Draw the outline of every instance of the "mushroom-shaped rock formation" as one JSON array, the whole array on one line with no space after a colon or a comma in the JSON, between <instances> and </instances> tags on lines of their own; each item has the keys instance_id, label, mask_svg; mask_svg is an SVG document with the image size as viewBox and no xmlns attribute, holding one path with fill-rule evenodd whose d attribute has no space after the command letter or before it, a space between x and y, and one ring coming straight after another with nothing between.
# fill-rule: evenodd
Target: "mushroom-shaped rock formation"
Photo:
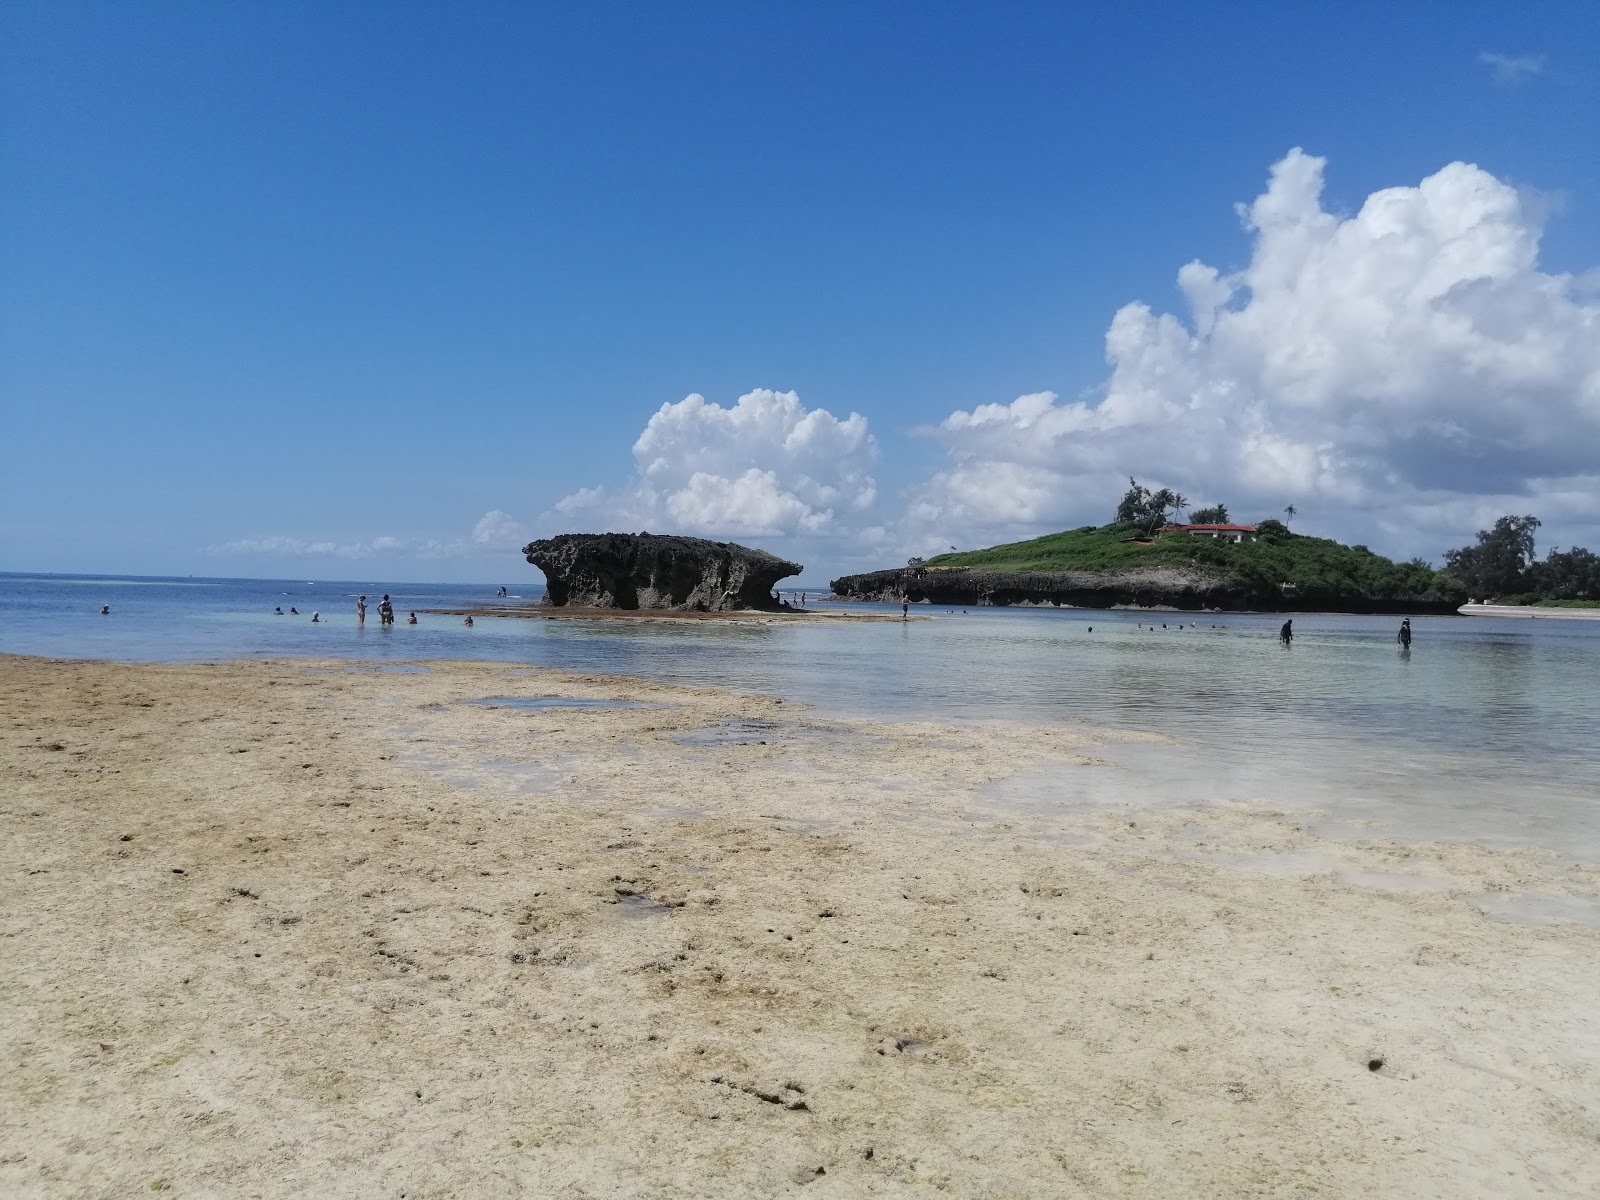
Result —
<instances>
[{"instance_id":1,"label":"mushroom-shaped rock formation","mask_svg":"<svg viewBox=\"0 0 1600 1200\"><path fill-rule=\"evenodd\" d=\"M762 551L735 544L672 535L607 533L603 534L566 534L530 543L523 551L528 562L538 567L547 577L546 603L556 606L713 611L779 608L771 593L778 580L801 573L802 566Z\"/></svg>"}]
</instances>

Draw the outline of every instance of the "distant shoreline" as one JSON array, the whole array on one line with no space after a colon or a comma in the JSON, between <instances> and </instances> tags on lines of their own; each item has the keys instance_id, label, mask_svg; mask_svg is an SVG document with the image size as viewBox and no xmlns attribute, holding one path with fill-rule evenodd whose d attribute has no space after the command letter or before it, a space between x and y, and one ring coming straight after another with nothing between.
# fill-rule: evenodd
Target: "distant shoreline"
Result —
<instances>
[{"instance_id":1,"label":"distant shoreline","mask_svg":"<svg viewBox=\"0 0 1600 1200\"><path fill-rule=\"evenodd\" d=\"M425 614L482 617L505 617L525 619L639 621L646 622L716 622L765 624L839 622L873 622L903 619L899 614L846 611L814 611L809 609L706 611L650 608L629 609L546 605L539 601L520 605L478 605L469 607L417 609Z\"/></svg>"},{"instance_id":2,"label":"distant shoreline","mask_svg":"<svg viewBox=\"0 0 1600 1200\"><path fill-rule=\"evenodd\" d=\"M1466 604L1457 611L1462 615L1471 616L1517 618L1544 618L1582 620L1600 620L1600 609L1568 608L1561 607L1482 604Z\"/></svg>"}]
</instances>

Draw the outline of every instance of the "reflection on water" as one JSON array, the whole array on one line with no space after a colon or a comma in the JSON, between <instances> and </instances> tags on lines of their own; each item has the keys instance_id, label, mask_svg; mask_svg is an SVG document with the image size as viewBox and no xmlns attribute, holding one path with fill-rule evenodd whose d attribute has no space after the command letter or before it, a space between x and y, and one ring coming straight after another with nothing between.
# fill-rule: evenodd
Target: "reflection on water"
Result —
<instances>
[{"instance_id":1,"label":"reflection on water","mask_svg":"<svg viewBox=\"0 0 1600 1200\"><path fill-rule=\"evenodd\" d=\"M422 615L418 626L355 626L354 596L390 592L400 612L492 599L493 586L257 581L71 581L0 576L0 651L140 661L289 656L372 660L489 659L776 694L832 712L894 720L1068 724L1156 731L1177 739L1175 748L1124 750L1116 772L1078 771L1077 776L1174 802L1242 803L1318 813L1325 829L1367 836L1451 837L1600 850L1600 763L1593 706L1600 665L1600 622L1413 617L1415 643L1408 654L1396 645L1397 618L1296 615L1293 647L1277 644L1278 615L1180 614L917 607L930 621L794 625L672 624L481 619L469 630L453 618ZM293 605L301 617L274 616L273 607Z\"/></svg>"}]
</instances>

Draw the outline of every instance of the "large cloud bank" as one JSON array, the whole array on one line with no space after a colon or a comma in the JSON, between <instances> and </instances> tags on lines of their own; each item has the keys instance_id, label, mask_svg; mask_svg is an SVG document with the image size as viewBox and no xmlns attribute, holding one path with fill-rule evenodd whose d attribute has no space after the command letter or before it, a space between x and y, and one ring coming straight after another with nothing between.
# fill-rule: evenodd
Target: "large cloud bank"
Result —
<instances>
[{"instance_id":1,"label":"large cloud bank","mask_svg":"<svg viewBox=\"0 0 1600 1200\"><path fill-rule=\"evenodd\" d=\"M1374 192L1353 217L1331 215L1321 205L1325 161L1295 149L1273 167L1266 192L1239 212L1255 243L1248 267L1230 276L1195 260L1177 272L1190 311L1188 323L1135 302L1117 311L1105 339L1112 373L1098 402L1063 402L1047 391L953 413L929 432L948 446L950 465L912 492L906 531L923 544L980 540L1105 518L1128 474L1178 488L1198 501L1227 500L1238 517L1266 517L1291 502L1331 530L1374 528L1394 543L1433 544L1420 529L1459 530L1510 509L1586 519L1600 501L1600 309L1575 278L1538 271L1538 207L1479 167L1454 162L1417 185Z\"/></svg>"},{"instance_id":2,"label":"large cloud bank","mask_svg":"<svg viewBox=\"0 0 1600 1200\"><path fill-rule=\"evenodd\" d=\"M906 490L904 511L880 516L873 473L878 449L864 416L807 407L794 392L752 390L727 407L693 394L654 412L633 445L633 476L620 486L585 488L560 500L529 526L497 509L461 538L245 539L215 552L367 558L394 554L443 558L512 552L532 535L574 529L679 532L777 545L823 567L875 565L956 545L965 548L1108 519L1128 476L1180 490L1197 503L1227 502L1237 519L1261 519L1295 505L1300 529L1368 542L1390 554L1437 556L1505 512L1538 514L1549 542L1597 544L1600 519L1600 271L1581 277L1544 273L1537 262L1544 204L1470 164L1454 162L1414 186L1376 191L1350 216L1322 207L1324 161L1295 149L1272 167L1266 191L1238 211L1251 241L1248 265L1231 275L1195 260L1176 272L1188 312L1182 317L1133 302L1115 313L1105 338L1110 377L1083 398L1065 401L1048 390L952 413L923 432L945 444L943 469Z\"/></svg>"},{"instance_id":3,"label":"large cloud bank","mask_svg":"<svg viewBox=\"0 0 1600 1200\"><path fill-rule=\"evenodd\" d=\"M820 408L808 409L795 393L759 389L742 395L732 407L721 407L694 393L680 402L665 404L652 416L632 448L637 471L632 486L614 493L601 488L584 489L559 501L545 521L633 531L648 529L721 537L810 537L843 532L877 497L870 469L878 451L865 417L853 412L843 420Z\"/></svg>"}]
</instances>

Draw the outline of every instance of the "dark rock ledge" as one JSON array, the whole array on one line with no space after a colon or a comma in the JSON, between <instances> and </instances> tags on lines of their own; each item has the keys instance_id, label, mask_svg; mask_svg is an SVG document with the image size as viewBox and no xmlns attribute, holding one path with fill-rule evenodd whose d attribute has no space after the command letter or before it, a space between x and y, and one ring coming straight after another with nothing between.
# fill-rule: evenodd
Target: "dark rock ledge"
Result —
<instances>
[{"instance_id":1,"label":"dark rock ledge","mask_svg":"<svg viewBox=\"0 0 1600 1200\"><path fill-rule=\"evenodd\" d=\"M762 551L735 544L673 535L604 533L600 534L565 534L531 543L522 550L528 561L546 575L548 605L628 609L671 609L706 612L781 609L771 594L778 580L800 574L802 566Z\"/></svg>"}]
</instances>

